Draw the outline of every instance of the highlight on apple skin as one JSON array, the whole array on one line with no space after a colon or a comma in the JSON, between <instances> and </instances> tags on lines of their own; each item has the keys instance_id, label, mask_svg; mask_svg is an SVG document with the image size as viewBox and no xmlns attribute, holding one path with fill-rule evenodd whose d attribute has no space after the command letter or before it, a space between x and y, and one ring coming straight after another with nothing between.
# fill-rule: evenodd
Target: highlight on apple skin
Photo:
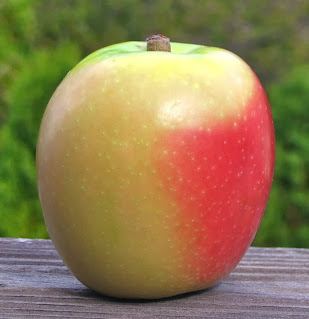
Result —
<instances>
[{"instance_id":1,"label":"highlight on apple skin","mask_svg":"<svg viewBox=\"0 0 309 319\"><path fill-rule=\"evenodd\" d=\"M114 297L149 299L167 297L210 287L229 274L242 258L255 236L268 200L274 171L275 151L274 129L269 103L261 84L251 68L241 59L232 53L222 49L188 44L170 43L170 51L147 51L146 42L127 42L104 48L85 58L62 81L50 100L42 120L37 147L37 172L39 196L46 225L52 241L66 265L83 284L100 293Z\"/></svg>"}]
</instances>

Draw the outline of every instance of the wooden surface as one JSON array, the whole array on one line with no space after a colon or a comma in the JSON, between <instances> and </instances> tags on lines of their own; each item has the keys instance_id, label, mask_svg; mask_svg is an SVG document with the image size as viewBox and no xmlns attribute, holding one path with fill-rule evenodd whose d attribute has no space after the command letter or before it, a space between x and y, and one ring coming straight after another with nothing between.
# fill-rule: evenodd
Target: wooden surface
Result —
<instances>
[{"instance_id":1,"label":"wooden surface","mask_svg":"<svg viewBox=\"0 0 309 319\"><path fill-rule=\"evenodd\" d=\"M73 277L60 259L50 240L33 240L0 238L0 318L84 318L88 319L97 318L206 318L270 318L274 319L287 318L309 318L309 249L259 248L250 248L246 255L231 275L211 289L158 301L127 301L114 299L101 296L86 288Z\"/></svg>"}]
</instances>

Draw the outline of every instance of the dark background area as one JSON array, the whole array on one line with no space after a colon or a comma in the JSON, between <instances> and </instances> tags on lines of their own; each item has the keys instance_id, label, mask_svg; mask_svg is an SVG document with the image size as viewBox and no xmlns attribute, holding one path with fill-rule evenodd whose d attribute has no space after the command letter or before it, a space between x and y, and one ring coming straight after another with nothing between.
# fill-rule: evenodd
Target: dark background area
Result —
<instances>
[{"instance_id":1,"label":"dark background area","mask_svg":"<svg viewBox=\"0 0 309 319\"><path fill-rule=\"evenodd\" d=\"M272 109L276 133L276 164L274 181L268 205L254 245L271 246L309 247L309 60L309 22L309 1L293 0L209 1L161 0L157 1L127 0L108 0L104 1L86 0L53 1L41 0L0 0L0 236L15 237L48 238L43 220L37 193L35 163L36 144L40 122L49 99L64 76L77 62L95 50L111 44L133 40L143 41L147 36L157 33L165 34L174 42L194 43L225 48L237 54L245 60L257 74L266 90Z\"/></svg>"}]
</instances>

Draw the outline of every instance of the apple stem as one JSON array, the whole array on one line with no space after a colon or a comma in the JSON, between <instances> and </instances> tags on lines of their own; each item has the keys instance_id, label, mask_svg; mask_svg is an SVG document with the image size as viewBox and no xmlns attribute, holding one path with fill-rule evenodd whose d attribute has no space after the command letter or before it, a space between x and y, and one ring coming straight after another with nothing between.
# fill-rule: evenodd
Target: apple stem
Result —
<instances>
[{"instance_id":1,"label":"apple stem","mask_svg":"<svg viewBox=\"0 0 309 319\"><path fill-rule=\"evenodd\" d=\"M170 39L163 35L159 34L155 35L153 35L149 37L146 39L147 45L147 51L158 51L171 52L171 50Z\"/></svg>"}]
</instances>

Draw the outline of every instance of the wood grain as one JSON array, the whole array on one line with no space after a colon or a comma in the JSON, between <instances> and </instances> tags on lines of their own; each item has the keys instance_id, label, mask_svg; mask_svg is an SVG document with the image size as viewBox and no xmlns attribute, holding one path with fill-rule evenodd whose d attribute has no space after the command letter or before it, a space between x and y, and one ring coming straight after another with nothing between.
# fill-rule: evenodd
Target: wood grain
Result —
<instances>
[{"instance_id":1,"label":"wood grain","mask_svg":"<svg viewBox=\"0 0 309 319\"><path fill-rule=\"evenodd\" d=\"M274 319L287 318L309 318L309 249L263 248L250 248L245 256L233 273L224 280L210 289L171 298L154 301L129 301L110 298L98 295L85 287L74 278L60 259L50 240L35 240L0 238L0 318L85 318L89 319L100 318L210 318L270 318Z\"/></svg>"}]
</instances>

